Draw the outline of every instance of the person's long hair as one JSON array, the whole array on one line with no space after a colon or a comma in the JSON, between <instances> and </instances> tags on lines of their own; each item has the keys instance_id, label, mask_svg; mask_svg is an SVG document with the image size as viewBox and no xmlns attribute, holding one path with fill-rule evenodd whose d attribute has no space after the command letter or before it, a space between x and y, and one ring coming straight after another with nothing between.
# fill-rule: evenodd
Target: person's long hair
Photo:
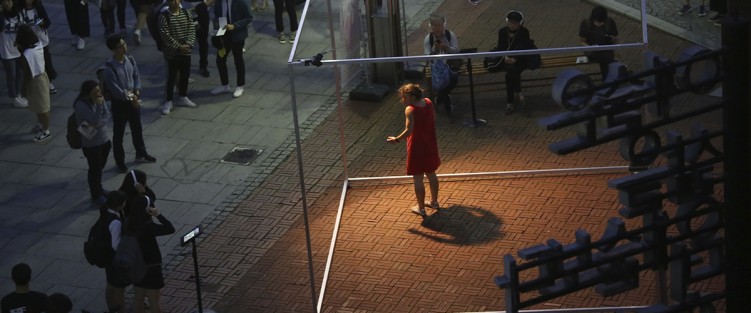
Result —
<instances>
[{"instance_id":1,"label":"person's long hair","mask_svg":"<svg viewBox=\"0 0 751 313\"><path fill-rule=\"evenodd\" d=\"M150 216L147 211L147 208L151 207L151 201L146 195L142 195L130 197L128 212L125 221L125 233L137 235L139 231L145 224L151 220Z\"/></svg>"},{"instance_id":2,"label":"person's long hair","mask_svg":"<svg viewBox=\"0 0 751 313\"><path fill-rule=\"evenodd\" d=\"M87 80L82 83L78 96L77 95L76 100L86 100L87 102L91 102L94 100L90 98L91 91L98 86L98 82L93 80Z\"/></svg>"},{"instance_id":3,"label":"person's long hair","mask_svg":"<svg viewBox=\"0 0 751 313\"><path fill-rule=\"evenodd\" d=\"M34 32L32 28L27 24L19 24L17 34L15 42L19 50L19 51L23 51L27 49L31 48L35 46L40 42L37 36Z\"/></svg>"},{"instance_id":4,"label":"person's long hair","mask_svg":"<svg viewBox=\"0 0 751 313\"><path fill-rule=\"evenodd\" d=\"M146 189L148 190L147 183L147 176L145 172L135 169L128 171L125 176L119 190L126 193L129 197L130 196L138 195L138 191L136 190L134 186L136 182L142 185ZM135 180L133 179L135 175Z\"/></svg>"}]
</instances>

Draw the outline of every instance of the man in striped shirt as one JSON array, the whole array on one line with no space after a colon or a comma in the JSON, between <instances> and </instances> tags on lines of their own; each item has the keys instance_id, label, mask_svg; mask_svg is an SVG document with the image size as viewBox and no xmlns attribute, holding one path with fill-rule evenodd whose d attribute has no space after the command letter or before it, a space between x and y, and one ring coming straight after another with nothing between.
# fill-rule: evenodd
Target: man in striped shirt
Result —
<instances>
[{"instance_id":1,"label":"man in striped shirt","mask_svg":"<svg viewBox=\"0 0 751 313\"><path fill-rule=\"evenodd\" d=\"M173 106L173 91L176 78L179 73L179 80L177 83L179 96L174 104L190 107L196 107L196 104L187 98L187 90L191 64L191 52L196 40L195 35L195 27L193 23L191 14L185 9L181 8L181 0L168 0L168 7L161 12L159 16L159 31L163 46L162 51L167 62L168 70L166 90L166 100L161 109L162 114L169 114Z\"/></svg>"}]
</instances>

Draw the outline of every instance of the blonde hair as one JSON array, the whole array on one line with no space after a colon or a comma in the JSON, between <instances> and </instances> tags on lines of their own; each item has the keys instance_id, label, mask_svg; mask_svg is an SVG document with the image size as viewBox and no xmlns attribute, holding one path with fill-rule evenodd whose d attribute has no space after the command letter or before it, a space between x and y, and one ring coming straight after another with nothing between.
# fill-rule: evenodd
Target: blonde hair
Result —
<instances>
[{"instance_id":1,"label":"blonde hair","mask_svg":"<svg viewBox=\"0 0 751 313\"><path fill-rule=\"evenodd\" d=\"M401 88L400 86L399 92L400 96L405 96L403 95L409 94L417 98L422 98L423 91L420 85L418 84L412 83L403 84Z\"/></svg>"}]
</instances>

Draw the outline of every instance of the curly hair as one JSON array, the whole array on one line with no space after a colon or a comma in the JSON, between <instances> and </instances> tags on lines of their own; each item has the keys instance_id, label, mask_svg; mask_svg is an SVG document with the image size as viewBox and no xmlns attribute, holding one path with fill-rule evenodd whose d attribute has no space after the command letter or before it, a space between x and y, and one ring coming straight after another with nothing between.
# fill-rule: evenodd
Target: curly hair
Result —
<instances>
[{"instance_id":1,"label":"curly hair","mask_svg":"<svg viewBox=\"0 0 751 313\"><path fill-rule=\"evenodd\" d=\"M417 98L422 98L423 91L420 85L418 84L412 83L408 83L401 86L398 92L400 96L403 96L409 94Z\"/></svg>"}]
</instances>

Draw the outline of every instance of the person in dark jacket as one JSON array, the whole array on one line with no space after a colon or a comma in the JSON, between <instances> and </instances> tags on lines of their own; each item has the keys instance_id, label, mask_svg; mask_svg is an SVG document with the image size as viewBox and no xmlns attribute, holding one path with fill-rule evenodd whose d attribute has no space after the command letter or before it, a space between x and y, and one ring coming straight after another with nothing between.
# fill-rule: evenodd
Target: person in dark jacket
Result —
<instances>
[{"instance_id":1,"label":"person in dark jacket","mask_svg":"<svg viewBox=\"0 0 751 313\"><path fill-rule=\"evenodd\" d=\"M619 33L615 21L609 17L606 9L601 6L595 6L592 10L589 18L581 21L579 33L580 44L584 46L592 46L611 45L619 43L618 37ZM613 50L606 50L602 51L597 51L587 52L586 54L590 62L598 62L602 76L602 80L605 81L608 74L609 64L615 61L615 54Z\"/></svg>"},{"instance_id":2,"label":"person in dark jacket","mask_svg":"<svg viewBox=\"0 0 751 313\"><path fill-rule=\"evenodd\" d=\"M110 118L110 112L106 105L97 81L91 80L83 82L78 96L75 101L74 106L75 114L78 124L83 126L86 130L86 134L82 134L81 139L83 153L87 160L88 164L88 183L92 200L99 204L103 204L106 200L106 192L101 185L102 170L106 164L112 146L107 128L107 123Z\"/></svg>"},{"instance_id":3,"label":"person in dark jacket","mask_svg":"<svg viewBox=\"0 0 751 313\"><path fill-rule=\"evenodd\" d=\"M151 200L148 196L143 195L135 197L129 204L124 235L136 235L146 264L148 268L143 280L134 284L134 294L133 303L138 304L133 308L135 313L140 313L144 310L141 305L146 297L148 299L150 313L161 313L160 295L160 291L164 286L164 279L161 266L162 256L156 238L158 236L173 234L175 229L171 222L159 212L152 204ZM157 217L158 223L154 222L152 217Z\"/></svg>"},{"instance_id":4,"label":"person in dark jacket","mask_svg":"<svg viewBox=\"0 0 751 313\"><path fill-rule=\"evenodd\" d=\"M233 55L237 76L237 85L233 93L234 98L240 97L244 93L245 77L245 64L243 56L243 51L245 40L248 36L248 26L253 20L248 4L243 0L217 0L214 5L215 23L215 30L221 27L227 31L222 36L223 48L218 50L216 61L220 77L221 85L211 90L211 94L215 95L231 92L228 75L227 60L229 53ZM227 25L219 25L219 18L226 18Z\"/></svg>"},{"instance_id":5,"label":"person in dark jacket","mask_svg":"<svg viewBox=\"0 0 751 313\"><path fill-rule=\"evenodd\" d=\"M122 230L123 210L126 204L126 194L121 191L111 191L107 196L106 203L100 209L100 219L104 219L107 223L109 232L112 250L109 252L112 258L105 268L106 280L105 299L109 313L125 312L125 299L124 290L129 285L116 271L113 265L112 259L113 259L121 238Z\"/></svg>"},{"instance_id":6,"label":"person in dark jacket","mask_svg":"<svg viewBox=\"0 0 751 313\"><path fill-rule=\"evenodd\" d=\"M507 26L498 30L498 42L495 51L501 51L522 50L529 49L532 45L532 41L528 29L523 26L523 16L521 12L515 11L509 11L506 16ZM515 104L524 105L525 99L521 89L521 72L527 68L524 57L518 56L506 56L502 58L502 68L506 71L505 78L507 104L505 110L505 114L512 114L515 110Z\"/></svg>"}]
</instances>

